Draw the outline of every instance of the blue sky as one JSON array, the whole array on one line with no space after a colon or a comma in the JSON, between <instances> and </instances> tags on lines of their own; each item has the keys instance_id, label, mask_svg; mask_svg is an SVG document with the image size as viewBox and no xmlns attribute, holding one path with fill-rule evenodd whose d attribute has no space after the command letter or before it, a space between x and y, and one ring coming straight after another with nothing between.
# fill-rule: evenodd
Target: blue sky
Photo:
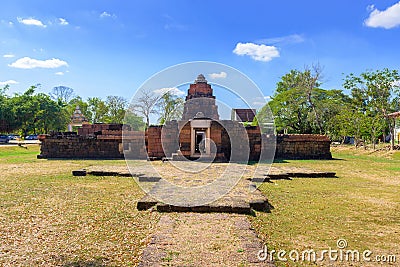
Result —
<instances>
[{"instance_id":1,"label":"blue sky","mask_svg":"<svg viewBox=\"0 0 400 267\"><path fill-rule=\"evenodd\" d=\"M40 91L49 92L53 87L61 85L72 87L76 93L84 98L95 96L119 95L130 99L138 87L152 75L169 66L190 61L211 61L226 64L243 72L255 82L266 96L272 95L279 78L292 69L302 69L306 65L318 63L324 67L324 83L322 87L328 89L341 89L344 74L359 73L368 69L380 69L386 67L399 70L400 16L400 2L395 0L347 1L245 1L131 1L111 0L29 1L16 0L0 2L0 86L9 83L11 88L9 93L22 92L31 85L41 83Z\"/></svg>"}]
</instances>

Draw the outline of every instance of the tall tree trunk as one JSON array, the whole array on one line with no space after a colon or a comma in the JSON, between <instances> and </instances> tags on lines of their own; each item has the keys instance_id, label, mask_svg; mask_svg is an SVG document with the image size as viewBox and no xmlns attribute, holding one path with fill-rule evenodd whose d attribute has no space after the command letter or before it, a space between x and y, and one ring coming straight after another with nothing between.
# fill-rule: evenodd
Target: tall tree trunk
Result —
<instances>
[{"instance_id":1,"label":"tall tree trunk","mask_svg":"<svg viewBox=\"0 0 400 267\"><path fill-rule=\"evenodd\" d=\"M150 128L149 127L149 117L147 114L146 119L146 129Z\"/></svg>"}]
</instances>

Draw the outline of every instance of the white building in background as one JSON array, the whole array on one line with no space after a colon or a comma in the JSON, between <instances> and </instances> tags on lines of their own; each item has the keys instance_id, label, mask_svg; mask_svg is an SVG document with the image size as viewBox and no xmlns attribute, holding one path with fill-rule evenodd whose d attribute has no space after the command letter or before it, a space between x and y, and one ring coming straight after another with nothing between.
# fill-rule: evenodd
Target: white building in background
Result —
<instances>
[{"instance_id":1,"label":"white building in background","mask_svg":"<svg viewBox=\"0 0 400 267\"><path fill-rule=\"evenodd\" d=\"M389 117L394 118L395 122L394 138L397 143L400 144L400 111L396 112L395 112L388 115Z\"/></svg>"}]
</instances>

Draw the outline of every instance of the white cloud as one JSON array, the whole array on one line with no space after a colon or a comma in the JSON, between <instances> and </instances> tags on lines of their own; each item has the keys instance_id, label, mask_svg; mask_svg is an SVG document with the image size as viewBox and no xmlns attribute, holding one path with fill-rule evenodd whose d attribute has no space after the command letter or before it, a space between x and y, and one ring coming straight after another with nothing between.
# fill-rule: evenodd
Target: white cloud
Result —
<instances>
[{"instance_id":1,"label":"white cloud","mask_svg":"<svg viewBox=\"0 0 400 267\"><path fill-rule=\"evenodd\" d=\"M222 71L219 73L213 73L209 74L209 77L212 79L223 79L227 77L227 73Z\"/></svg>"},{"instance_id":2,"label":"white cloud","mask_svg":"<svg viewBox=\"0 0 400 267\"><path fill-rule=\"evenodd\" d=\"M62 18L59 18L59 24L62 25L68 25L69 23L66 19Z\"/></svg>"},{"instance_id":3,"label":"white cloud","mask_svg":"<svg viewBox=\"0 0 400 267\"><path fill-rule=\"evenodd\" d=\"M111 14L105 11L104 12L100 14L100 18L110 18L108 17L116 18L116 15L115 14Z\"/></svg>"},{"instance_id":4,"label":"white cloud","mask_svg":"<svg viewBox=\"0 0 400 267\"><path fill-rule=\"evenodd\" d=\"M153 91L156 95L163 95L168 92L172 94L173 95L177 96L181 96L185 95L185 92L182 91L175 87L171 87L173 88L163 88L157 89Z\"/></svg>"},{"instance_id":5,"label":"white cloud","mask_svg":"<svg viewBox=\"0 0 400 267\"><path fill-rule=\"evenodd\" d=\"M62 60L54 58L46 60L41 60L33 59L28 57L24 57L17 60L11 64L8 65L11 67L24 69L43 68L57 68L63 66L68 66L68 63Z\"/></svg>"},{"instance_id":6,"label":"white cloud","mask_svg":"<svg viewBox=\"0 0 400 267\"><path fill-rule=\"evenodd\" d=\"M46 51L42 48L37 49L35 48L34 48L33 51L33 52L38 53L42 53Z\"/></svg>"},{"instance_id":7,"label":"white cloud","mask_svg":"<svg viewBox=\"0 0 400 267\"><path fill-rule=\"evenodd\" d=\"M375 28L381 27L386 29L390 29L396 27L400 25L400 0L399 2L387 8L386 10L382 11L378 10L375 6L371 5L367 9L371 12L368 18L364 21L364 25Z\"/></svg>"},{"instance_id":8,"label":"white cloud","mask_svg":"<svg viewBox=\"0 0 400 267\"><path fill-rule=\"evenodd\" d=\"M32 18L24 18L26 19L20 18L18 17L17 19L19 23L27 25L29 25L43 27L45 28L47 26L45 25L39 20Z\"/></svg>"},{"instance_id":9,"label":"white cloud","mask_svg":"<svg viewBox=\"0 0 400 267\"><path fill-rule=\"evenodd\" d=\"M6 54L2 56L5 58L12 58L16 56L12 54L11 54Z\"/></svg>"},{"instance_id":10,"label":"white cloud","mask_svg":"<svg viewBox=\"0 0 400 267\"><path fill-rule=\"evenodd\" d=\"M55 75L60 75L61 76L65 74L62 72L56 72Z\"/></svg>"},{"instance_id":11,"label":"white cloud","mask_svg":"<svg viewBox=\"0 0 400 267\"><path fill-rule=\"evenodd\" d=\"M103 18L107 17L111 17L111 13L110 15L109 13L105 11L99 15L101 16L99 17Z\"/></svg>"},{"instance_id":12,"label":"white cloud","mask_svg":"<svg viewBox=\"0 0 400 267\"><path fill-rule=\"evenodd\" d=\"M288 44L297 43L301 43L305 41L305 37L304 39L303 35L297 34L293 34L291 35L284 36L278 37L270 38L258 40L256 43L271 45L276 44L284 45Z\"/></svg>"},{"instance_id":13,"label":"white cloud","mask_svg":"<svg viewBox=\"0 0 400 267\"><path fill-rule=\"evenodd\" d=\"M238 55L247 55L251 57L253 59L257 61L262 61L266 62L271 61L274 57L279 57L279 53L278 49L274 46L260 45L252 43L238 43L233 51L233 53L237 54Z\"/></svg>"},{"instance_id":14,"label":"white cloud","mask_svg":"<svg viewBox=\"0 0 400 267\"><path fill-rule=\"evenodd\" d=\"M8 81L0 82L0 86L9 85L14 84L18 84L18 82L14 80L6 80Z\"/></svg>"}]
</instances>

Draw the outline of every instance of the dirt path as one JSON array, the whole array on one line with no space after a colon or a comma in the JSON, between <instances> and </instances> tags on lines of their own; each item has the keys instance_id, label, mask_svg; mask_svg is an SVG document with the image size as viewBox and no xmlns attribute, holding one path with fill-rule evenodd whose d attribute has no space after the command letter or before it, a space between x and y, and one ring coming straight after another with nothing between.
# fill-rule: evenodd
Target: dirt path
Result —
<instances>
[{"instance_id":1,"label":"dirt path","mask_svg":"<svg viewBox=\"0 0 400 267\"><path fill-rule=\"evenodd\" d=\"M267 262L262 262L257 258L257 254L263 245L251 228L249 221L245 215L213 213L164 213L157 226L155 233L149 237L148 245L143 252L140 267L148 266L275 266Z\"/></svg>"}]
</instances>

